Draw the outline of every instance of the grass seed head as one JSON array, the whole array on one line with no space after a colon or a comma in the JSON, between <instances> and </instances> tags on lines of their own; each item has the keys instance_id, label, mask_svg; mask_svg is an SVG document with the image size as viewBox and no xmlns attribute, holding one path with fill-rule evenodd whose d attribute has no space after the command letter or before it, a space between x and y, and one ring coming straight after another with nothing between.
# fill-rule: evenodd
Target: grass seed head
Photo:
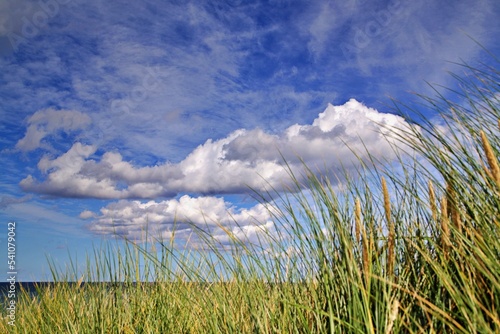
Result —
<instances>
[{"instance_id":1,"label":"grass seed head","mask_svg":"<svg viewBox=\"0 0 500 334\"><path fill-rule=\"evenodd\" d=\"M389 194L385 178L382 178L382 187L384 203L384 207L387 221L389 230L388 241L387 273L391 276L394 268L395 254L395 227L392 221L391 216L391 206Z\"/></svg>"},{"instance_id":2,"label":"grass seed head","mask_svg":"<svg viewBox=\"0 0 500 334\"><path fill-rule=\"evenodd\" d=\"M388 319L388 325L387 325L385 333L388 334L392 333L392 329L394 325L396 319L397 319L399 308L400 303L399 303L398 299L394 299L390 312Z\"/></svg>"},{"instance_id":3,"label":"grass seed head","mask_svg":"<svg viewBox=\"0 0 500 334\"><path fill-rule=\"evenodd\" d=\"M441 246L445 257L446 259L448 254L449 240L448 214L447 201L445 197L442 197L440 202L441 206Z\"/></svg>"},{"instance_id":4,"label":"grass seed head","mask_svg":"<svg viewBox=\"0 0 500 334\"><path fill-rule=\"evenodd\" d=\"M360 236L362 227L361 218L361 206L359 198L356 198L355 203L355 232L356 240L359 244L360 240Z\"/></svg>"},{"instance_id":5,"label":"grass seed head","mask_svg":"<svg viewBox=\"0 0 500 334\"><path fill-rule=\"evenodd\" d=\"M385 178L382 177L382 187L384 204L384 208L387 221L387 222L390 226L391 222L391 206L389 194Z\"/></svg>"},{"instance_id":6,"label":"grass seed head","mask_svg":"<svg viewBox=\"0 0 500 334\"><path fill-rule=\"evenodd\" d=\"M500 189L500 168L498 164L498 161L496 157L488 139L484 132L484 131L481 130L480 132L483 149L484 150L489 167L494 180L498 188L499 187Z\"/></svg>"},{"instance_id":7,"label":"grass seed head","mask_svg":"<svg viewBox=\"0 0 500 334\"><path fill-rule=\"evenodd\" d=\"M429 196L430 208L431 208L432 216L433 221L436 222L437 220L437 215L436 198L434 189L433 184L431 180L428 181Z\"/></svg>"}]
</instances>

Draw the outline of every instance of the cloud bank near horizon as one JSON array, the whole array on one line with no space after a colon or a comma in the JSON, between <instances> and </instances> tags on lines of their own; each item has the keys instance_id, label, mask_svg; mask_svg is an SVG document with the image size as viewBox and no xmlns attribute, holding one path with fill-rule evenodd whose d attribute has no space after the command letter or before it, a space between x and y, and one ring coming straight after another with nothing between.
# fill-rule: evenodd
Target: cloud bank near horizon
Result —
<instances>
[{"instance_id":1,"label":"cloud bank near horizon","mask_svg":"<svg viewBox=\"0 0 500 334\"><path fill-rule=\"evenodd\" d=\"M259 204L247 209L237 209L229 203L220 198L203 196L195 198L187 195L178 198L162 201L150 201L146 202L122 200L112 203L101 209L99 214L88 211L81 212L80 217L84 219L93 219L87 226L91 232L101 235L111 235L135 241L141 241L148 238L157 239L168 242L175 236L176 240L182 239L191 246L195 244L202 245L203 234L210 234L210 240L219 243L219 246L229 246L236 240L248 242L258 242L259 234L272 233L274 225L269 208L263 204Z\"/></svg>"},{"instance_id":2,"label":"cloud bank near horizon","mask_svg":"<svg viewBox=\"0 0 500 334\"><path fill-rule=\"evenodd\" d=\"M377 160L391 160L395 155L394 149L398 141L391 136L391 131L397 132L409 126L404 119L396 115L378 112L353 99L339 106L330 105L310 124L293 124L279 134L270 134L261 129L239 129L218 140L209 139L203 144L198 146L179 163L165 163L152 166L136 166L125 160L119 152L107 152L97 156L98 147L77 142L65 153L55 158L46 155L41 158L37 166L44 179L39 180L30 174L19 183L24 191L59 197L112 199L143 199L170 198L183 193L191 193L203 195L248 193L251 189L263 192L270 189L283 190L289 181L289 171L282 165L285 160L293 173L300 173L304 163L310 167L325 172L338 171L359 166L362 161L366 162L371 157ZM32 135L31 124L26 135L19 143L23 143ZM50 124L48 128L57 128Z\"/></svg>"}]
</instances>

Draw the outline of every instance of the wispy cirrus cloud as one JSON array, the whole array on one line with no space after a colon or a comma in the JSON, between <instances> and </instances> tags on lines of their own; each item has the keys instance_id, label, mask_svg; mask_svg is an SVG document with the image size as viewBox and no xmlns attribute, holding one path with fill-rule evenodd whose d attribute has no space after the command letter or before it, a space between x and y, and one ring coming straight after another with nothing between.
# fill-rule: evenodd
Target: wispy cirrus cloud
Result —
<instances>
[{"instance_id":1,"label":"wispy cirrus cloud","mask_svg":"<svg viewBox=\"0 0 500 334\"><path fill-rule=\"evenodd\" d=\"M29 201L34 196L30 195L26 195L24 196L19 198L8 196L4 196L0 197L0 209L4 209L12 205L19 204Z\"/></svg>"},{"instance_id":2,"label":"wispy cirrus cloud","mask_svg":"<svg viewBox=\"0 0 500 334\"><path fill-rule=\"evenodd\" d=\"M157 158L179 162L192 148L211 138L220 138L237 129L260 127L267 131L281 132L291 124L309 122L316 109L347 94L365 100L374 100L384 94L398 96L402 86L409 90L424 86L423 79L444 84L443 65L445 60L472 59L480 48L457 29L486 42L492 38L488 23L496 14L494 0L483 0L475 3L473 12L469 11L470 2L446 5L446 12L436 4L424 6L421 0L413 3L397 0L373 3L363 0L353 0L342 3L330 2L274 1L263 3L249 1L184 3L164 2L148 6L119 1L108 3L97 1L60 3L58 11L36 37L20 45L24 57L0 58L0 65L4 69L5 85L0 85L0 92L5 103L13 105L21 98L24 107L14 113L0 112L3 118L14 123L34 112L56 103L59 109L79 110L92 118L94 124L87 133L86 142L107 149L119 146L126 147L121 153L127 158L149 159L144 152ZM14 5L17 15L8 21L22 23L22 16L31 17L42 8L27 1L20 1ZM349 56L345 56L343 46L349 46Z\"/></svg>"},{"instance_id":3,"label":"wispy cirrus cloud","mask_svg":"<svg viewBox=\"0 0 500 334\"><path fill-rule=\"evenodd\" d=\"M91 118L87 115L77 111L67 110L58 110L51 108L38 111L28 118L27 122L28 124L27 130L24 137L17 142L15 148L25 152L34 150L38 148L42 145L42 140L46 137L53 134L58 131L63 131L68 134L75 131L84 129L90 126L91 122Z\"/></svg>"},{"instance_id":4,"label":"wispy cirrus cloud","mask_svg":"<svg viewBox=\"0 0 500 334\"><path fill-rule=\"evenodd\" d=\"M482 48L477 44L489 45L495 38L492 27L488 22L497 21L499 7L495 1L483 0L474 3L472 11L470 2L451 3L429 3L425 1L407 1L393 0L381 5L371 5L364 1L363 7L366 15L355 17L347 31L347 38L343 38L339 45L345 59L340 69L351 68L361 72L365 77L379 77L381 73L389 73L389 69L393 69L392 74L380 80L386 93L389 88L385 82L389 80L393 81L396 75L408 90L424 91L427 87L424 81L439 85L447 85L451 79L447 71L457 71L452 62L469 62L475 60Z\"/></svg>"}]
</instances>

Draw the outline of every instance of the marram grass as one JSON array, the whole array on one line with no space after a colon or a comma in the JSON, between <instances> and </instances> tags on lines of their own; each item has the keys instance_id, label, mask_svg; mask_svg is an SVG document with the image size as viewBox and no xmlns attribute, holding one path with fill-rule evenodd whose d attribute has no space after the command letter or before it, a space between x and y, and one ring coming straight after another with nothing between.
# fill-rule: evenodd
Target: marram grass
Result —
<instances>
[{"instance_id":1,"label":"marram grass","mask_svg":"<svg viewBox=\"0 0 500 334\"><path fill-rule=\"evenodd\" d=\"M273 194L279 205L271 210L277 229L260 234L259 243L244 243L226 230L234 246L227 251L201 230L198 237L206 243L205 251L175 250L173 241L161 242L160 256L132 243L120 252L110 248L96 249L94 257L98 265L85 274L85 282L106 280L111 283L69 284L81 277L52 268L54 277L60 283L39 289L37 297L21 291L18 295L15 326L9 326L5 308L0 325L1 333L328 333L500 333L500 202L499 71L494 67L476 69L467 66L468 80L458 79L463 91L456 91L460 104L444 98L424 98L430 107L441 116L446 129L437 131L430 120L424 120L408 129L398 138L419 157L410 161L401 155L397 173L393 172L394 165L375 164L376 168L359 168L355 174L342 175L342 188L304 166L305 180L290 174L295 186L289 194ZM153 276L155 283L136 283ZM269 194L262 194L263 202Z\"/></svg>"}]
</instances>

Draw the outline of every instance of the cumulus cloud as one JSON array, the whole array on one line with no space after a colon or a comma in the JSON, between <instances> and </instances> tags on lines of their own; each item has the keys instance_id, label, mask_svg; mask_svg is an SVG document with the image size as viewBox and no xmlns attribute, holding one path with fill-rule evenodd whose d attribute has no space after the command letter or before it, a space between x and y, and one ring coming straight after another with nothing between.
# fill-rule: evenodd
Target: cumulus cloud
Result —
<instances>
[{"instance_id":1,"label":"cumulus cloud","mask_svg":"<svg viewBox=\"0 0 500 334\"><path fill-rule=\"evenodd\" d=\"M89 210L84 210L86 211L81 212L79 216L82 219L86 219L95 218L96 216L97 215L93 212Z\"/></svg>"},{"instance_id":2,"label":"cumulus cloud","mask_svg":"<svg viewBox=\"0 0 500 334\"><path fill-rule=\"evenodd\" d=\"M38 163L38 169L47 176L44 181L38 181L31 175L21 181L21 187L26 191L65 197L82 197L115 199L172 197L180 193L212 194L217 193L246 193L250 188L261 191L271 188L282 189L289 179L288 171L283 167L283 157L295 173L301 171L302 165L301 158L310 168L318 168L322 171L332 171L359 166L361 160L369 161L369 155L377 159L390 159L394 157L395 140L390 137L391 132L407 127L407 123L399 116L379 112L352 99L340 106L329 105L311 124L304 125L294 124L280 134L269 134L260 129L247 130L240 129L219 140L209 140L196 148L183 160L176 164L164 164L153 166L137 167L128 162L117 152L105 152L99 161L89 158L98 148L77 143L66 153L55 159L45 157Z\"/></svg>"},{"instance_id":3,"label":"cumulus cloud","mask_svg":"<svg viewBox=\"0 0 500 334\"><path fill-rule=\"evenodd\" d=\"M98 198L120 198L122 192L117 189L117 185L108 178L101 178L97 176L85 175L82 171L82 167L89 163L86 159L96 151L96 147L84 145L80 143L75 143L69 151L57 158L52 160L46 156L42 158L38 164L38 169L48 175L44 183L39 183L30 175L20 182L20 186L25 190L61 197L82 197L82 196Z\"/></svg>"},{"instance_id":4,"label":"cumulus cloud","mask_svg":"<svg viewBox=\"0 0 500 334\"><path fill-rule=\"evenodd\" d=\"M40 147L42 139L56 132L61 130L68 133L85 128L91 124L91 120L89 116L78 111L66 110L56 110L52 108L42 110L38 111L31 116L28 120L28 127L25 136L16 143L16 148L22 151L26 152L34 150Z\"/></svg>"},{"instance_id":5,"label":"cumulus cloud","mask_svg":"<svg viewBox=\"0 0 500 334\"><path fill-rule=\"evenodd\" d=\"M247 209L236 209L221 198L205 196L196 198L185 195L177 199L173 199L162 201L150 201L146 202L122 200L111 204L101 209L99 214L88 211L82 212L80 217L95 218L88 226L89 230L97 234L113 235L133 240L142 240L147 236L162 239L166 241L173 237L189 240L191 245L200 241L200 236L197 231L197 227L199 227L222 245L229 245L235 238L248 242L255 241L259 233L268 233L273 226L268 209L264 204L259 204Z\"/></svg>"}]
</instances>

